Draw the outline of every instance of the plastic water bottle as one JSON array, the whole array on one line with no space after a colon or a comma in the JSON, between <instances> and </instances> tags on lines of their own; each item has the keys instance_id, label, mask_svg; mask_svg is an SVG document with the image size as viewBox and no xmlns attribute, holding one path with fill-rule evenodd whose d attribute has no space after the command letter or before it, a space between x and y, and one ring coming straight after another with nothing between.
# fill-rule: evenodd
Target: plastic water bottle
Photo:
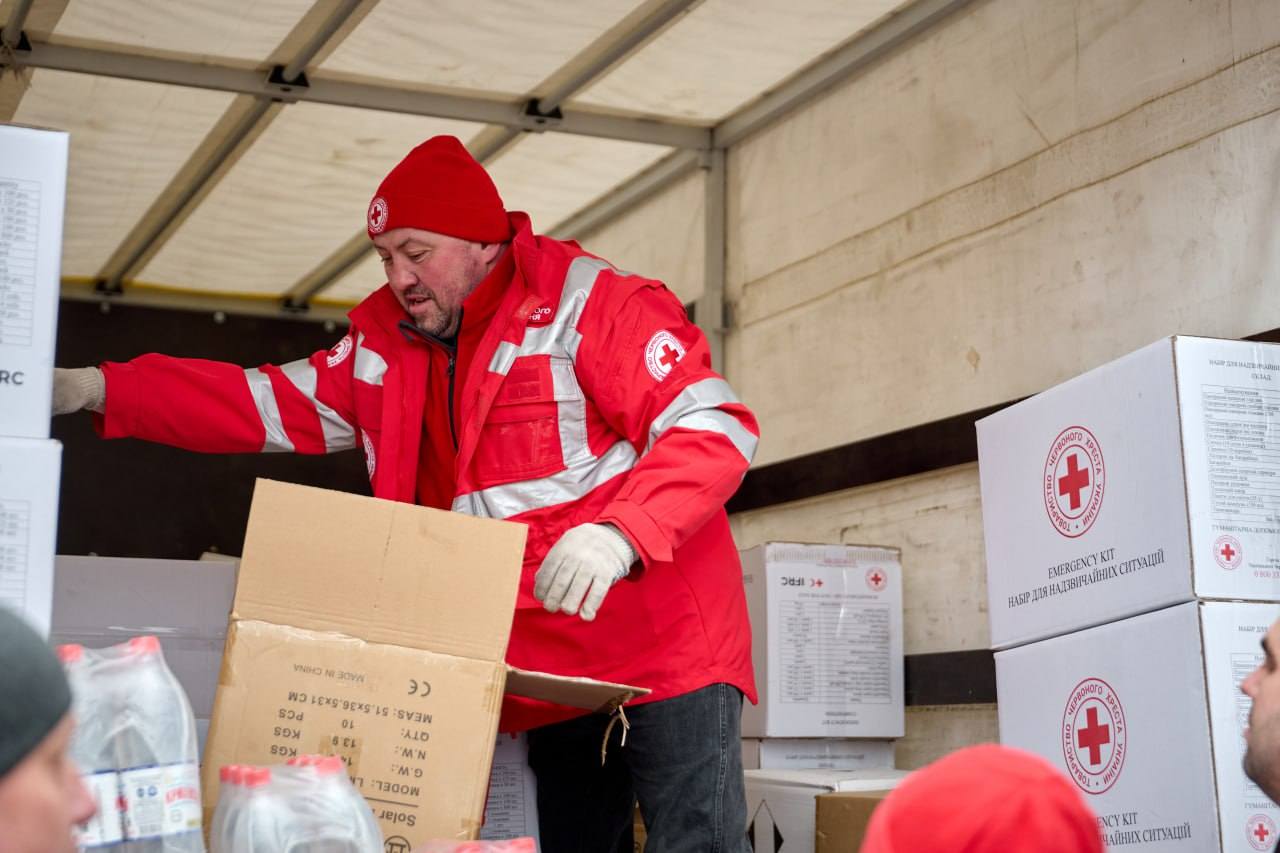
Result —
<instances>
[{"instance_id":1,"label":"plastic water bottle","mask_svg":"<svg viewBox=\"0 0 1280 853\"><path fill-rule=\"evenodd\" d=\"M211 826L210 843L212 853L381 853L384 843L371 809L350 783L340 757L305 756L290 761L288 765L256 768L223 768L219 777L225 779Z\"/></svg>"},{"instance_id":2,"label":"plastic water bottle","mask_svg":"<svg viewBox=\"0 0 1280 853\"><path fill-rule=\"evenodd\" d=\"M56 650L67 672L73 695L73 712L77 722L70 749L71 756L80 769L85 786L98 809L88 821L77 828L77 846L79 850L118 849L123 841L123 825L119 804L120 798L119 779L110 734L114 720L110 694L91 678L89 661L82 645L63 645Z\"/></svg>"},{"instance_id":3,"label":"plastic water bottle","mask_svg":"<svg viewBox=\"0 0 1280 853\"><path fill-rule=\"evenodd\" d=\"M81 849L111 848L122 853L204 853L194 716L184 690L165 664L157 638L145 635L106 649L91 650L78 646L63 646L60 652L71 683L79 726L73 742L73 754L84 770L85 780L98 803L99 814L81 830Z\"/></svg>"},{"instance_id":4,"label":"plastic water bottle","mask_svg":"<svg viewBox=\"0 0 1280 853\"><path fill-rule=\"evenodd\" d=\"M165 663L158 640L151 635L130 640L121 659L119 725L114 740L122 796L125 843L122 849L128 853L205 853L202 835L197 736L194 715L185 692Z\"/></svg>"}]
</instances>

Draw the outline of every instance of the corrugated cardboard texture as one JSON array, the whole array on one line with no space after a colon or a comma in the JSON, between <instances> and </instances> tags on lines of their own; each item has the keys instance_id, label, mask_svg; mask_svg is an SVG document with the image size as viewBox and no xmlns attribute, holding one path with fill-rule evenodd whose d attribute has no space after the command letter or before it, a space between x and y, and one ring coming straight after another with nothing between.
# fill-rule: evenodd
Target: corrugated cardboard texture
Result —
<instances>
[{"instance_id":1,"label":"corrugated cardboard texture","mask_svg":"<svg viewBox=\"0 0 1280 853\"><path fill-rule=\"evenodd\" d=\"M336 631L372 642L394 644L493 661L505 656L526 534L525 525L481 519L406 504L259 479L251 509L232 618L260 620L318 631Z\"/></svg>"},{"instance_id":2,"label":"corrugated cardboard texture","mask_svg":"<svg viewBox=\"0 0 1280 853\"><path fill-rule=\"evenodd\" d=\"M648 694L650 690L632 686L566 676L559 676L523 670L513 667L507 667L506 692L517 695L594 711L610 712L634 698Z\"/></svg>"},{"instance_id":3,"label":"corrugated cardboard texture","mask_svg":"<svg viewBox=\"0 0 1280 853\"><path fill-rule=\"evenodd\" d=\"M254 621L236 621L230 628L202 779L206 809L212 810L218 794L218 768L227 764L279 764L300 753L341 754L355 784L374 810L386 837L403 836L415 846L430 838L473 838L481 823L505 674L504 664L366 642L358 639Z\"/></svg>"},{"instance_id":4,"label":"corrugated cardboard texture","mask_svg":"<svg viewBox=\"0 0 1280 853\"><path fill-rule=\"evenodd\" d=\"M839 792L820 795L816 799L816 853L857 853L865 836L873 811L890 791L885 790L866 792Z\"/></svg>"}]
</instances>

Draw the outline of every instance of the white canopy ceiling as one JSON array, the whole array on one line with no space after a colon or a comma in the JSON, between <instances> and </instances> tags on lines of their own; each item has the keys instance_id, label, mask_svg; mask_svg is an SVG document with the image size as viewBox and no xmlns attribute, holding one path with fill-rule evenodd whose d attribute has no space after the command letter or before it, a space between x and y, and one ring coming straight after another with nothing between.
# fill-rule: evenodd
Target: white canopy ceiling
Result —
<instances>
[{"instance_id":1,"label":"white canopy ceiling","mask_svg":"<svg viewBox=\"0 0 1280 853\"><path fill-rule=\"evenodd\" d=\"M64 282L134 292L155 290L314 304L353 304L382 283L381 270L362 239L366 204L378 181L413 145L438 132L456 134L487 164L509 208L529 211L536 229L547 233L680 149L708 149L727 124L760 104L762 97L886 17L900 0L321 0L0 0L3 40L17 49L0 55L0 120L69 130L71 150L63 265Z\"/></svg>"}]
</instances>

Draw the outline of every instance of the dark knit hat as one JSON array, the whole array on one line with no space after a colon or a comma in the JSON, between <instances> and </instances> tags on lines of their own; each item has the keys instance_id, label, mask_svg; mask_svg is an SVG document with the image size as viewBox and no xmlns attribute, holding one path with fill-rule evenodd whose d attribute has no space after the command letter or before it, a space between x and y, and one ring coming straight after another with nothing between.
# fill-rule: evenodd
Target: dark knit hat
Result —
<instances>
[{"instance_id":1,"label":"dark knit hat","mask_svg":"<svg viewBox=\"0 0 1280 853\"><path fill-rule=\"evenodd\" d=\"M0 604L0 778L5 775L28 755L70 711L71 693L63 668L53 651L26 621L11 610Z\"/></svg>"},{"instance_id":2,"label":"dark knit hat","mask_svg":"<svg viewBox=\"0 0 1280 853\"><path fill-rule=\"evenodd\" d=\"M382 181L369 206L367 217L367 232L369 237L400 227L410 227L448 235L475 242L488 243L504 242L510 238L511 230L503 202L490 176L455 136L436 136L415 147Z\"/></svg>"},{"instance_id":3,"label":"dark knit hat","mask_svg":"<svg viewBox=\"0 0 1280 853\"><path fill-rule=\"evenodd\" d=\"M1066 776L1041 757L1009 747L987 744L959 750L908 776L875 810L859 853L919 853L937 851L967 853L1102 853L1103 846L1095 816Z\"/></svg>"}]
</instances>

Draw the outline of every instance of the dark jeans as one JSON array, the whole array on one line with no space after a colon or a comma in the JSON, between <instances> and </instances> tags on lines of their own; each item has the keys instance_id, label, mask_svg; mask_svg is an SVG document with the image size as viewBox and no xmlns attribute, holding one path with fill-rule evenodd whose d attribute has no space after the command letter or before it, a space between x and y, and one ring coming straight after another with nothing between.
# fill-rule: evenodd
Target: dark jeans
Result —
<instances>
[{"instance_id":1,"label":"dark jeans","mask_svg":"<svg viewBox=\"0 0 1280 853\"><path fill-rule=\"evenodd\" d=\"M536 775L542 853L633 853L633 805L637 798L646 827L648 853L747 853L746 809L740 740L741 692L729 684L715 684L688 694L625 709L630 725L625 747L621 745L622 724L616 724L610 736L606 764L601 766L600 749L609 718L603 714L594 714L529 731L529 764Z\"/></svg>"}]
</instances>

